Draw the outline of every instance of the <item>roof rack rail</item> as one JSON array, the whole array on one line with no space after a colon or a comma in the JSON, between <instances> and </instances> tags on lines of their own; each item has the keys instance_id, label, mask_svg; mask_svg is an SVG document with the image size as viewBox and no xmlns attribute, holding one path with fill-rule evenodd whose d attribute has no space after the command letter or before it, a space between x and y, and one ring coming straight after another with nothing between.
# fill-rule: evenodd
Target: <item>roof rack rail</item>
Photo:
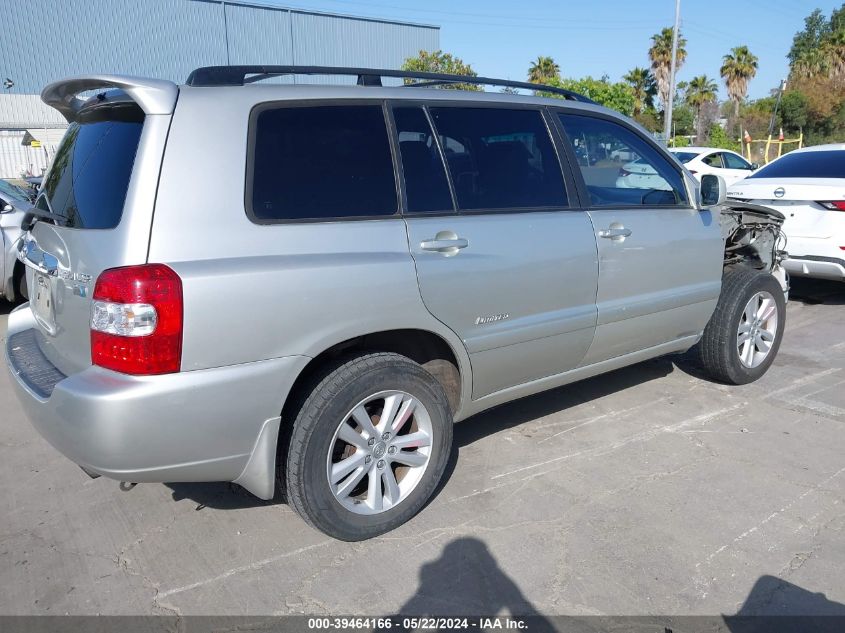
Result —
<instances>
[{"instance_id":1,"label":"roof rack rail","mask_svg":"<svg viewBox=\"0 0 845 633\"><path fill-rule=\"evenodd\" d=\"M382 86L382 77L389 77L422 80L415 83L403 84L408 87L425 87L454 84L465 84L486 85L517 88L552 93L574 101L595 104L592 100L578 93L554 86L493 78L401 70L342 67L284 65L232 65L200 67L192 71L187 79L186 84L193 87L238 86L276 76L289 75L342 75L357 76L357 84L364 86Z\"/></svg>"}]
</instances>

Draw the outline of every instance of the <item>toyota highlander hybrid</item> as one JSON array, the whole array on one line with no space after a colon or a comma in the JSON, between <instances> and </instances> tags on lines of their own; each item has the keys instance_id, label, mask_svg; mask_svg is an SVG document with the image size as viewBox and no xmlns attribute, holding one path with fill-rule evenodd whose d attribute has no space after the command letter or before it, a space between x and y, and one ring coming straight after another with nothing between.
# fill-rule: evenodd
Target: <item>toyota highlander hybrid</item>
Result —
<instances>
[{"instance_id":1,"label":"toyota highlander hybrid","mask_svg":"<svg viewBox=\"0 0 845 633\"><path fill-rule=\"evenodd\" d=\"M395 528L419 512L438 486L451 451L452 424L499 404L665 354L695 349L708 375L725 383L740 384L759 379L774 361L784 332L786 279L782 266L781 213L751 204L725 201L725 181L710 174L699 183L636 123L573 92L542 86L559 97L434 89L431 85L472 82L538 90L535 84L400 71L259 66L198 68L183 85L157 80L94 74L47 85L41 98L65 116L70 125L25 225L17 256L26 266L29 301L10 313L5 353L17 394L34 426L53 446L90 473L130 482L231 481L266 500L281 492L306 522L341 540L365 539ZM358 85L261 84L266 76L321 73L358 75ZM637 160L653 173L647 186L617 182L620 166ZM382 87L381 76L402 77L407 85Z\"/></svg>"}]
</instances>

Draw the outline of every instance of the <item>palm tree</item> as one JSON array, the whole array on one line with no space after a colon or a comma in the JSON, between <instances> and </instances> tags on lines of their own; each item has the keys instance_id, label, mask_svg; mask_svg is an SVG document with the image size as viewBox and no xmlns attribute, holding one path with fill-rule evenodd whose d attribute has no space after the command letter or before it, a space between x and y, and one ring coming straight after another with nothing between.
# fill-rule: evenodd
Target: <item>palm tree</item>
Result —
<instances>
[{"instance_id":1,"label":"palm tree","mask_svg":"<svg viewBox=\"0 0 845 633\"><path fill-rule=\"evenodd\" d=\"M730 53L723 57L723 64L720 69L720 73L725 82L730 100L734 103L734 116L738 117L740 104L744 99L746 95L749 81L756 75L758 64L758 58L749 51L748 47L743 45L733 48Z\"/></svg>"},{"instance_id":2,"label":"palm tree","mask_svg":"<svg viewBox=\"0 0 845 633\"><path fill-rule=\"evenodd\" d=\"M658 90L660 100L665 110L670 97L670 84L673 30L670 26L661 30L661 32L652 36L652 45L649 51L649 58L651 62L651 68ZM676 72L680 69L686 59L685 40L679 33L677 43Z\"/></svg>"},{"instance_id":3,"label":"palm tree","mask_svg":"<svg viewBox=\"0 0 845 633\"><path fill-rule=\"evenodd\" d=\"M718 87L715 81L704 74L693 78L688 84L686 90L686 101L695 113L696 121L696 132L699 139L702 135L703 129L702 110L705 105L716 100Z\"/></svg>"},{"instance_id":4,"label":"palm tree","mask_svg":"<svg viewBox=\"0 0 845 633\"><path fill-rule=\"evenodd\" d=\"M634 95L634 104L633 115L636 116L640 114L645 107L653 107L653 97L656 92L655 80L648 69L639 67L635 67L622 78L632 87Z\"/></svg>"},{"instance_id":5,"label":"palm tree","mask_svg":"<svg viewBox=\"0 0 845 633\"><path fill-rule=\"evenodd\" d=\"M528 71L528 81L532 83L546 83L547 81L560 78L560 67L552 57L544 56L539 56L536 61L532 62Z\"/></svg>"},{"instance_id":6,"label":"palm tree","mask_svg":"<svg viewBox=\"0 0 845 633\"><path fill-rule=\"evenodd\" d=\"M845 30L839 29L828 36L821 48L827 66L832 77L838 79L845 77Z\"/></svg>"}]
</instances>

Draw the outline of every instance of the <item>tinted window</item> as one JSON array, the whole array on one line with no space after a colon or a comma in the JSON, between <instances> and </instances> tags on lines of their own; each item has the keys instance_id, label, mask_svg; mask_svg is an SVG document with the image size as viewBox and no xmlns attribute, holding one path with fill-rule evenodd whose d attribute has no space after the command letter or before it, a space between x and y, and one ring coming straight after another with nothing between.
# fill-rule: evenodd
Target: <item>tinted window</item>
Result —
<instances>
[{"instance_id":1,"label":"tinted window","mask_svg":"<svg viewBox=\"0 0 845 633\"><path fill-rule=\"evenodd\" d=\"M751 178L845 178L845 150L829 150L827 151L811 151L787 154L749 176Z\"/></svg>"},{"instance_id":2,"label":"tinted window","mask_svg":"<svg viewBox=\"0 0 845 633\"><path fill-rule=\"evenodd\" d=\"M14 185L4 180L0 180L0 199L7 203L18 202L27 203L28 201L25 192Z\"/></svg>"},{"instance_id":3,"label":"tinted window","mask_svg":"<svg viewBox=\"0 0 845 633\"><path fill-rule=\"evenodd\" d=\"M418 107L403 107L394 109L394 117L396 124L403 170L407 202L407 211L412 212L427 212L453 210L453 205L444 166L428 121L423 110Z\"/></svg>"},{"instance_id":4,"label":"tinted window","mask_svg":"<svg viewBox=\"0 0 845 633\"><path fill-rule=\"evenodd\" d=\"M672 152L675 157L681 162L685 164L689 162L698 156L698 154L691 152Z\"/></svg>"},{"instance_id":5,"label":"tinted window","mask_svg":"<svg viewBox=\"0 0 845 633\"><path fill-rule=\"evenodd\" d=\"M742 158L734 154L725 152L721 154L726 168L731 169L738 169L751 170L751 165Z\"/></svg>"},{"instance_id":6,"label":"tinted window","mask_svg":"<svg viewBox=\"0 0 845 633\"><path fill-rule=\"evenodd\" d=\"M459 207L466 210L477 209L525 208L567 205L567 200L559 164L541 114L531 110L511 110L495 108L431 108L432 117L444 149Z\"/></svg>"},{"instance_id":7,"label":"tinted window","mask_svg":"<svg viewBox=\"0 0 845 633\"><path fill-rule=\"evenodd\" d=\"M560 120L572 145L593 206L642 205L682 205L687 201L682 177L673 163L632 130L608 120L577 115L559 114Z\"/></svg>"},{"instance_id":8,"label":"tinted window","mask_svg":"<svg viewBox=\"0 0 845 633\"><path fill-rule=\"evenodd\" d=\"M703 158L702 162L707 165L716 168L722 168L723 166L720 153L714 153Z\"/></svg>"},{"instance_id":9,"label":"tinted window","mask_svg":"<svg viewBox=\"0 0 845 633\"><path fill-rule=\"evenodd\" d=\"M265 221L334 218L393 215L398 211L392 160L383 113L379 105L339 106L270 108L260 111L253 124L254 153L252 163L251 194L249 198L254 218Z\"/></svg>"},{"instance_id":10,"label":"tinted window","mask_svg":"<svg viewBox=\"0 0 845 633\"><path fill-rule=\"evenodd\" d=\"M80 117L79 121L70 125L57 151L48 175L43 184L36 206L64 220L65 225L76 228L103 229L115 228L120 220L143 124L143 112L133 104L95 109Z\"/></svg>"}]
</instances>

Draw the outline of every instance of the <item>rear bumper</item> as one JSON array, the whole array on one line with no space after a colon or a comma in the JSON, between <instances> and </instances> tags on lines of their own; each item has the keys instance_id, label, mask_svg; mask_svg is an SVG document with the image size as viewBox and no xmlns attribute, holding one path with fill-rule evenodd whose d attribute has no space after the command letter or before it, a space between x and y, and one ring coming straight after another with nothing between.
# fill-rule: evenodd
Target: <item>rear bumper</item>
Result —
<instances>
[{"instance_id":1,"label":"rear bumper","mask_svg":"<svg viewBox=\"0 0 845 633\"><path fill-rule=\"evenodd\" d=\"M37 349L21 349L27 345L35 345L34 322L27 303L10 313L5 358L13 376L16 394L32 424L54 448L89 471L122 481L141 482L186 481L236 481L263 499L273 496L275 449L281 407L296 377L309 359L300 355L225 367L157 376L130 376L93 366L69 377L62 376Z\"/></svg>"},{"instance_id":2,"label":"rear bumper","mask_svg":"<svg viewBox=\"0 0 845 633\"><path fill-rule=\"evenodd\" d=\"M783 262L784 268L793 276L801 276L842 281L845 280L845 260L833 257L813 256L791 256Z\"/></svg>"}]
</instances>

